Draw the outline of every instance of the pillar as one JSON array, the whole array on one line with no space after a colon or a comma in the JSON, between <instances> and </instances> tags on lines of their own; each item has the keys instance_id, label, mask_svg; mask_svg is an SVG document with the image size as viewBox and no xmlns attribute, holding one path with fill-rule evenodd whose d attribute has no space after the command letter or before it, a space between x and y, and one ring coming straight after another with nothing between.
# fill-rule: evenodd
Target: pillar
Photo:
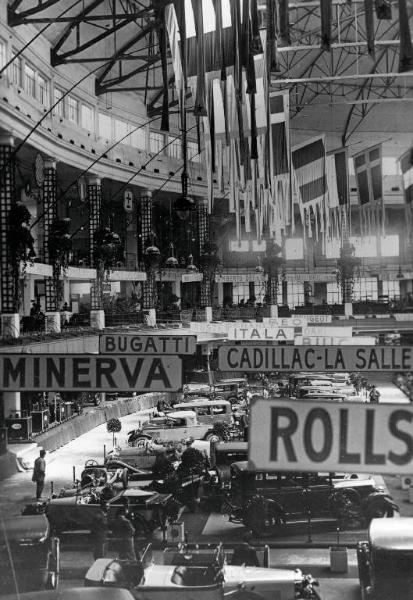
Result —
<instances>
[{"instance_id":1,"label":"pillar","mask_svg":"<svg viewBox=\"0 0 413 600\"><path fill-rule=\"evenodd\" d=\"M20 321L18 311L18 265L14 265L7 239L9 228L9 214L15 199L15 178L14 145L14 138L9 135L0 135L0 142L0 286L1 308L2 336L16 338L20 336Z\"/></svg>"},{"instance_id":2,"label":"pillar","mask_svg":"<svg viewBox=\"0 0 413 600\"><path fill-rule=\"evenodd\" d=\"M87 178L87 200L89 211L89 263L92 267L95 263L94 258L94 235L96 230L100 229L101 225L101 206L102 202L101 179L95 176L92 176ZM99 329L103 329L105 325L105 321L103 307L103 296L102 283L103 273L97 268L95 281L91 283L90 294L91 303L90 322L92 328Z\"/></svg>"},{"instance_id":3,"label":"pillar","mask_svg":"<svg viewBox=\"0 0 413 600\"><path fill-rule=\"evenodd\" d=\"M202 255L205 243L210 242L210 233L208 209L206 202L202 200L197 203L198 229L199 253ZM212 300L213 282L214 276L213 272L204 269L203 278L201 282L201 308L205 308L207 320L212 320Z\"/></svg>"},{"instance_id":4,"label":"pillar","mask_svg":"<svg viewBox=\"0 0 413 600\"><path fill-rule=\"evenodd\" d=\"M140 198L141 202L141 210L140 237L138 236L141 246L138 253L143 257L145 256L145 250L151 243L151 237L153 233L153 203L152 194L149 190L145 190ZM155 309L156 303L156 289L155 270L152 268L147 268L147 279L143 283L143 300L142 305L144 310L149 311L148 314L151 321L156 320L156 313Z\"/></svg>"},{"instance_id":5,"label":"pillar","mask_svg":"<svg viewBox=\"0 0 413 600\"><path fill-rule=\"evenodd\" d=\"M42 194L44 221L44 258L46 264L50 264L49 247L48 248L50 231L52 223L57 219L57 192L56 169L56 161L49 159L44 160ZM45 279L45 328L46 332L60 332L59 296L60 272L54 267L53 272L53 276Z\"/></svg>"},{"instance_id":6,"label":"pillar","mask_svg":"<svg viewBox=\"0 0 413 600\"><path fill-rule=\"evenodd\" d=\"M269 274L267 284L267 294L268 302L270 309L270 318L278 318L278 307L277 303L278 289L278 274Z\"/></svg>"}]
</instances>

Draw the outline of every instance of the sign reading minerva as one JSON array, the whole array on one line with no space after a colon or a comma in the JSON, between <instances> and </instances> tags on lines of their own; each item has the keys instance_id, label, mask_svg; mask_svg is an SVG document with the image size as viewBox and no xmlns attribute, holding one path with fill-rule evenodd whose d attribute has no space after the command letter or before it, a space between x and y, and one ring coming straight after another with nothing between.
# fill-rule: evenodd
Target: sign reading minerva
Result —
<instances>
[{"instance_id":1,"label":"sign reading minerva","mask_svg":"<svg viewBox=\"0 0 413 600\"><path fill-rule=\"evenodd\" d=\"M409 371L413 369L413 346L334 346L275 346L271 345L259 346L235 346L227 345L219 347L218 356L218 366L220 370L229 371L291 371L298 370L307 372L330 371Z\"/></svg>"},{"instance_id":2,"label":"sign reading minerva","mask_svg":"<svg viewBox=\"0 0 413 600\"><path fill-rule=\"evenodd\" d=\"M103 391L136 391L143 392L156 391L163 392L179 390L182 386L182 370L181 359L176 356L111 356L89 355L43 355L39 354L21 355L0 355L0 390L7 391L23 391L30 390L53 391L73 391L80 390Z\"/></svg>"},{"instance_id":3,"label":"sign reading minerva","mask_svg":"<svg viewBox=\"0 0 413 600\"><path fill-rule=\"evenodd\" d=\"M413 470L413 409L410 405L351 403L342 403L260 399L252 403L250 424L249 465L255 469L299 471L391 473L396 474L411 474Z\"/></svg>"},{"instance_id":4,"label":"sign reading minerva","mask_svg":"<svg viewBox=\"0 0 413 600\"><path fill-rule=\"evenodd\" d=\"M196 336L186 335L157 335L125 334L108 334L100 335L99 340L99 352L102 354L152 354L193 355L196 351Z\"/></svg>"}]
</instances>

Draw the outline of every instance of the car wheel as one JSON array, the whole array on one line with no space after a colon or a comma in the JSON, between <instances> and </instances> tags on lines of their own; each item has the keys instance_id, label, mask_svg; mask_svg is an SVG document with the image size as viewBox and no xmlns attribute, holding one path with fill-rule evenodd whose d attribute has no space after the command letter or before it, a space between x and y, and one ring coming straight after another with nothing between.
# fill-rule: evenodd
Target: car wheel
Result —
<instances>
[{"instance_id":1,"label":"car wheel","mask_svg":"<svg viewBox=\"0 0 413 600\"><path fill-rule=\"evenodd\" d=\"M347 527L351 526L358 527L360 526L360 519L362 519L362 513L361 500L360 496L356 490L349 488L336 490L333 494L332 501L332 508L341 522Z\"/></svg>"},{"instance_id":2,"label":"car wheel","mask_svg":"<svg viewBox=\"0 0 413 600\"><path fill-rule=\"evenodd\" d=\"M385 496L380 498L376 498L367 505L365 512L365 517L368 525L373 518L390 518L394 517L395 513L398 512L398 508L391 498Z\"/></svg>"},{"instance_id":3,"label":"car wheel","mask_svg":"<svg viewBox=\"0 0 413 600\"><path fill-rule=\"evenodd\" d=\"M146 448L147 443L150 441L149 439L144 437L139 437L141 438L136 438L132 443L132 447L134 447L142 449Z\"/></svg>"},{"instance_id":4,"label":"car wheel","mask_svg":"<svg viewBox=\"0 0 413 600\"><path fill-rule=\"evenodd\" d=\"M267 502L264 497L256 496L250 500L245 509L243 522L253 533L259 537L270 537L278 534L282 527L284 520L279 508L272 502Z\"/></svg>"},{"instance_id":5,"label":"car wheel","mask_svg":"<svg viewBox=\"0 0 413 600\"><path fill-rule=\"evenodd\" d=\"M210 442L214 442L214 443L222 441L222 439L218 434L214 433L210 432L212 433L208 433L205 437L205 440Z\"/></svg>"},{"instance_id":6,"label":"car wheel","mask_svg":"<svg viewBox=\"0 0 413 600\"><path fill-rule=\"evenodd\" d=\"M234 404L238 402L238 397L236 396L231 396L226 400L232 404Z\"/></svg>"},{"instance_id":7,"label":"car wheel","mask_svg":"<svg viewBox=\"0 0 413 600\"><path fill-rule=\"evenodd\" d=\"M128 488L129 478L128 468L124 468L121 475L121 479L123 488L125 490Z\"/></svg>"}]
</instances>

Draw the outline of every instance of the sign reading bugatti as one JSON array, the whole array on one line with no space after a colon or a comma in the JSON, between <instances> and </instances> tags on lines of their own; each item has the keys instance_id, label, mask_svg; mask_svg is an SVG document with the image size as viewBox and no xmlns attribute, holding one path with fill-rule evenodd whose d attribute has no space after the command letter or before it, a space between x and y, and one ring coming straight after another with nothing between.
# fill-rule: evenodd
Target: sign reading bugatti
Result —
<instances>
[{"instance_id":1,"label":"sign reading bugatti","mask_svg":"<svg viewBox=\"0 0 413 600\"><path fill-rule=\"evenodd\" d=\"M179 390L182 386L182 368L181 359L176 356L110 356L88 355L31 355L0 355L0 390L7 391L21 391L32 390L51 391L74 391L78 390L101 391L132 391L145 392L154 391L163 392Z\"/></svg>"},{"instance_id":2,"label":"sign reading bugatti","mask_svg":"<svg viewBox=\"0 0 413 600\"><path fill-rule=\"evenodd\" d=\"M413 408L409 405L350 403L269 400L260 399L252 403L250 427L249 462L252 468L273 470L343 472L374 472L398 474L409 474L413 472Z\"/></svg>"},{"instance_id":3,"label":"sign reading bugatti","mask_svg":"<svg viewBox=\"0 0 413 600\"><path fill-rule=\"evenodd\" d=\"M413 369L413 347L403 346L296 346L275 346L271 345L255 346L233 346L227 345L219 348L218 359L218 366L220 370L249 371L292 371L296 370L312 372L325 371L409 371Z\"/></svg>"},{"instance_id":4,"label":"sign reading bugatti","mask_svg":"<svg viewBox=\"0 0 413 600\"><path fill-rule=\"evenodd\" d=\"M99 352L103 354L168 354L177 355L175 354L193 355L196 351L196 336L186 335L167 335L105 334L99 336Z\"/></svg>"}]
</instances>

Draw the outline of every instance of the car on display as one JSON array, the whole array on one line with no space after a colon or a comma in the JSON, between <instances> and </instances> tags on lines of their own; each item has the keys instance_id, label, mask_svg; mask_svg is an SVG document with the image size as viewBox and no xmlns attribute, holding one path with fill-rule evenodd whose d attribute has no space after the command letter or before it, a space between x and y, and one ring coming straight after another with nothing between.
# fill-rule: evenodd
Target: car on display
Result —
<instances>
[{"instance_id":1,"label":"car on display","mask_svg":"<svg viewBox=\"0 0 413 600\"><path fill-rule=\"evenodd\" d=\"M107 509L109 528L112 521L116 518L118 510L122 507L127 507L131 521L137 531L145 534L149 534L159 527L164 527L166 522L170 517L175 515L176 504L171 495L137 488L130 488L117 493L112 487L104 486L73 496L51 499L46 503L45 512L51 528L57 534L66 531L76 531L89 529L103 501L106 505Z\"/></svg>"},{"instance_id":2,"label":"car on display","mask_svg":"<svg viewBox=\"0 0 413 600\"><path fill-rule=\"evenodd\" d=\"M246 460L248 456L248 443L243 441L232 441L228 442L218 442L211 445L210 467L207 480L204 483L204 488L205 500L214 508L219 511L230 489L231 481L230 476L232 463Z\"/></svg>"},{"instance_id":3,"label":"car on display","mask_svg":"<svg viewBox=\"0 0 413 600\"><path fill-rule=\"evenodd\" d=\"M244 398L247 386L247 381L242 378L234 378L230 379L223 379L216 382L212 388L215 399L223 399L228 400L232 404L236 404L239 400Z\"/></svg>"},{"instance_id":4,"label":"car on display","mask_svg":"<svg viewBox=\"0 0 413 600\"><path fill-rule=\"evenodd\" d=\"M391 497L375 484L374 479L348 479L341 477L335 479L333 474L261 471L249 469L246 461L231 464L231 479L227 510L230 514L230 521L241 522L256 535L263 536L278 535L287 523L299 521L307 521L310 515L312 519L331 521L343 528L365 527L373 518L384 517L392 517L398 512L398 508Z\"/></svg>"},{"instance_id":5,"label":"car on display","mask_svg":"<svg viewBox=\"0 0 413 600\"><path fill-rule=\"evenodd\" d=\"M2 572L0 579L0 596L16 592L16 581L18 581L19 592L27 592L31 590L36 590L54 589L58 586L60 566L60 546L59 539L51 534L51 529L49 523L44 514L5 517L0 528L0 553Z\"/></svg>"},{"instance_id":6,"label":"car on display","mask_svg":"<svg viewBox=\"0 0 413 600\"><path fill-rule=\"evenodd\" d=\"M203 398L210 398L212 395L212 389L210 385L206 383L189 383L184 385L182 389L183 395L183 401L191 400L202 397Z\"/></svg>"},{"instance_id":7,"label":"car on display","mask_svg":"<svg viewBox=\"0 0 413 600\"><path fill-rule=\"evenodd\" d=\"M346 400L346 395L338 391L334 391L330 388L324 388L312 386L301 386L296 389L295 396L298 399L321 399L342 402Z\"/></svg>"},{"instance_id":8,"label":"car on display","mask_svg":"<svg viewBox=\"0 0 413 600\"><path fill-rule=\"evenodd\" d=\"M135 600L130 591L122 588L110 589L102 589L102 587L65 587L58 590L36 591L30 592L16 593L9 595L3 597L3 600Z\"/></svg>"},{"instance_id":9,"label":"car on display","mask_svg":"<svg viewBox=\"0 0 413 600\"><path fill-rule=\"evenodd\" d=\"M195 411L198 423L210 425L211 427L214 423L223 422L232 425L233 421L233 415L231 403L225 400L211 400L203 398L197 398L187 402L176 404L171 411L167 410L167 414L173 416L177 411L188 410Z\"/></svg>"},{"instance_id":10,"label":"car on display","mask_svg":"<svg viewBox=\"0 0 413 600\"><path fill-rule=\"evenodd\" d=\"M226 439L232 435L230 428L226 423L222 422L211 424L200 423L195 412L190 410L182 410L162 416L155 417L143 424L141 428L135 431L133 438L130 442L133 446L140 447L145 447L148 441L152 441L158 444L180 441L184 441L190 438L201 440L214 441L219 441Z\"/></svg>"},{"instance_id":11,"label":"car on display","mask_svg":"<svg viewBox=\"0 0 413 600\"><path fill-rule=\"evenodd\" d=\"M413 533L413 517L401 517L390 522L380 519L373 519L370 524L367 541L360 541L357 546L357 559L362 600L383 600L389 598L396 598L400 600L406 600L412 597Z\"/></svg>"},{"instance_id":12,"label":"car on display","mask_svg":"<svg viewBox=\"0 0 413 600\"><path fill-rule=\"evenodd\" d=\"M185 564L155 564L152 560L148 560L144 554L139 565L117 559L103 558L96 560L85 574L85 586L123 587L130 590L136 599L144 598L150 600L155 593L157 598L174 597L184 598L191 592L191 598L202 597L204 591L218 585L224 596L235 600L273 600L318 599L319 597L315 588L318 584L310 575L306 576L298 569L275 569L267 567L258 567L231 565L226 564L225 555L221 549L217 549L210 559L206 557L187 558ZM158 595L162 589L163 595Z\"/></svg>"}]
</instances>

